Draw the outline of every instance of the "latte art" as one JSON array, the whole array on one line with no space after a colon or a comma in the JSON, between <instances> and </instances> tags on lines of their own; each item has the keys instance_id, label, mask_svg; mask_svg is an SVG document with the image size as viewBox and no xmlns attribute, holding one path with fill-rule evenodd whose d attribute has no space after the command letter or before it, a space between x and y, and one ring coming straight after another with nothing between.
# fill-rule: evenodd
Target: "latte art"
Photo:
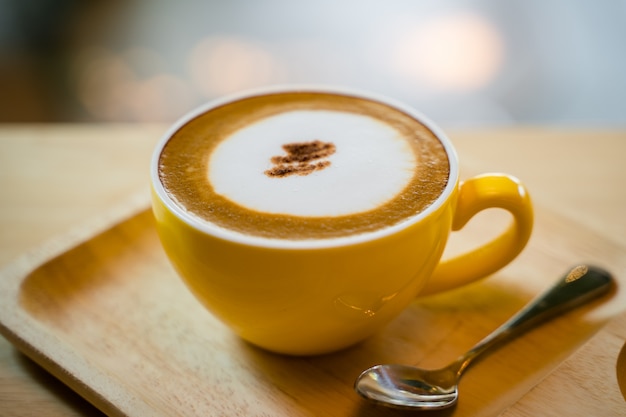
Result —
<instances>
[{"instance_id":1,"label":"latte art","mask_svg":"<svg viewBox=\"0 0 626 417\"><path fill-rule=\"evenodd\" d=\"M319 110L286 112L259 120L227 137L214 149L209 159L207 180L216 193L248 209L265 213L315 217L351 215L371 210L383 205L401 192L409 183L414 175L416 163L414 153L398 131L372 117L345 112ZM270 161L281 165L279 173L297 173L289 170L301 170L300 175L267 176L267 172L273 172L266 167ZM321 138L321 141L298 145L289 144L290 138L304 135ZM301 152L281 157L271 156L286 146L293 151L299 148ZM330 144L324 148L322 142Z\"/></svg>"},{"instance_id":2,"label":"latte art","mask_svg":"<svg viewBox=\"0 0 626 417\"><path fill-rule=\"evenodd\" d=\"M278 239L316 239L340 237L379 230L407 219L423 211L439 197L448 182L449 166L446 151L435 135L416 119L390 106L366 99L325 93L292 92L250 97L209 110L186 123L169 139L160 156L159 175L166 192L181 208L198 220L236 233Z\"/></svg>"},{"instance_id":3,"label":"latte art","mask_svg":"<svg viewBox=\"0 0 626 417\"><path fill-rule=\"evenodd\" d=\"M324 159L335 153L337 147L332 143L326 143L316 140L317 141L302 143L291 143L281 146L287 154L286 156L275 156L270 159L275 166L264 173L270 177L283 177L296 174L299 175L308 175L314 171L323 169L329 166L330 162Z\"/></svg>"}]
</instances>

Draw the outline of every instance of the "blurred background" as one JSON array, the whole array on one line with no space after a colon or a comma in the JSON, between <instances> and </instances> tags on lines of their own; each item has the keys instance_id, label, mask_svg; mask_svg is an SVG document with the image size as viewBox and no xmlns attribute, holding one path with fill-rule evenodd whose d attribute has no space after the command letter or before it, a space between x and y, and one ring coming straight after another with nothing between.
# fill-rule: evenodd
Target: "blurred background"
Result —
<instances>
[{"instance_id":1,"label":"blurred background","mask_svg":"<svg viewBox=\"0 0 626 417\"><path fill-rule=\"evenodd\" d=\"M0 122L171 122L201 102L239 90L265 85L295 83L340 85L364 89L394 97L415 106L444 126L523 124L626 127L626 0L521 0L509 1L487 0L318 0L314 1L254 0L0 0Z\"/></svg>"}]
</instances>

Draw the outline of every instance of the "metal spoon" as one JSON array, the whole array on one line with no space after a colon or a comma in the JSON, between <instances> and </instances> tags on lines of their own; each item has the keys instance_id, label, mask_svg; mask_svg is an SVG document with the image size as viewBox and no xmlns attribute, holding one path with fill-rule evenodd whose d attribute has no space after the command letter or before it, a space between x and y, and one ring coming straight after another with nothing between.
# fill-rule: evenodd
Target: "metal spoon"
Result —
<instances>
[{"instance_id":1,"label":"metal spoon","mask_svg":"<svg viewBox=\"0 0 626 417\"><path fill-rule=\"evenodd\" d=\"M571 270L550 289L530 303L523 309L492 333L477 344L472 349L444 368L433 370L424 370L412 366L392 364L377 365L364 371L356 380L354 388L363 397L378 404L400 409L440 409L449 407L455 404L458 398L458 383L463 373L473 360L500 342L513 338L536 324L572 308L580 305L608 291L614 284L614 280L609 273L597 267L581 265Z\"/></svg>"}]
</instances>

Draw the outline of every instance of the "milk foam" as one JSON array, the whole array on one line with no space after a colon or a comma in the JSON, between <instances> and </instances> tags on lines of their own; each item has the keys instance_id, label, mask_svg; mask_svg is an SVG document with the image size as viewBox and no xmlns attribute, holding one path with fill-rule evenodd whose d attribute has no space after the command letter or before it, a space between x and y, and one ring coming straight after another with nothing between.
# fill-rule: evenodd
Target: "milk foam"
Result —
<instances>
[{"instance_id":1,"label":"milk foam","mask_svg":"<svg viewBox=\"0 0 626 417\"><path fill-rule=\"evenodd\" d=\"M411 182L416 164L416 155L398 130L374 118L347 112L322 110L296 110L278 114L258 121L235 132L220 143L210 155L207 177L215 192L248 209L265 213L312 217L349 215L375 209L398 195ZM326 167L306 175L293 175L285 177L270 177L264 173L273 167L272 157L284 154L283 144L310 142L317 140L334 144L337 151L323 160L331 163Z\"/></svg>"}]
</instances>

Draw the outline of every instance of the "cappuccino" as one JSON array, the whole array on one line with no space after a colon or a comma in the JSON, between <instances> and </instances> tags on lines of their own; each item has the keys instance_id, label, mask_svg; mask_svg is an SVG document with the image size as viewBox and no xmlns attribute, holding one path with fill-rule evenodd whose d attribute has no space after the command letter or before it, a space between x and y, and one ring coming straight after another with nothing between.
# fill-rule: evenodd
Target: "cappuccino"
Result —
<instances>
[{"instance_id":1,"label":"cappuccino","mask_svg":"<svg viewBox=\"0 0 626 417\"><path fill-rule=\"evenodd\" d=\"M203 223L245 235L267 238L292 240L337 238L376 231L399 223L424 211L441 195L449 180L450 165L445 148L434 133L417 119L390 105L362 97L323 92L291 91L249 96L214 107L189 120L173 133L163 148L158 160L158 174L165 191L178 207Z\"/></svg>"}]
</instances>

